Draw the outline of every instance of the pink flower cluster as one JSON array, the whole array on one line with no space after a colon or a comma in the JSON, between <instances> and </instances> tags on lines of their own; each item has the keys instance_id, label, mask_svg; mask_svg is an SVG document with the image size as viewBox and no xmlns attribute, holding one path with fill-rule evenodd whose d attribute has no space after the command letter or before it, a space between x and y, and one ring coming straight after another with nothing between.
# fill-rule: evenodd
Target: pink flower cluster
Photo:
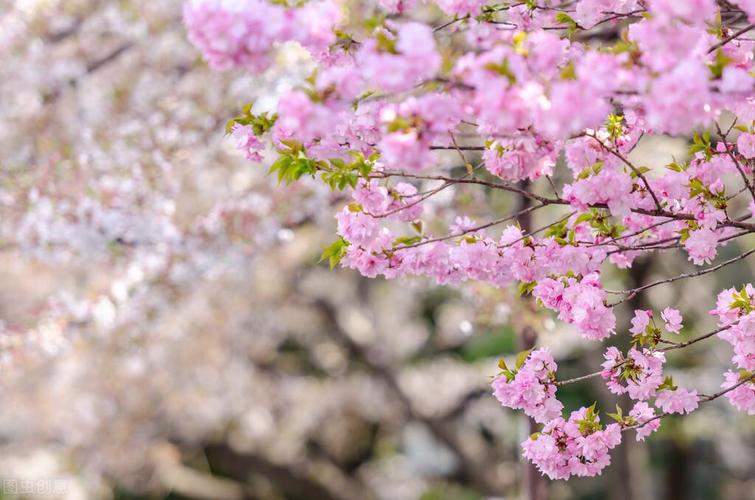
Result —
<instances>
[{"instance_id":1,"label":"pink flower cluster","mask_svg":"<svg viewBox=\"0 0 755 500\"><path fill-rule=\"evenodd\" d=\"M360 70L363 77L373 88L387 92L394 92L406 90L426 79L433 78L441 66L441 59L438 53L432 31L427 25L414 22L409 22L398 27L395 35L387 30L382 31L383 40L390 40L385 44L389 47L382 46L377 39L368 39L362 44L356 57L360 62Z\"/></svg>"},{"instance_id":2,"label":"pink flower cluster","mask_svg":"<svg viewBox=\"0 0 755 500\"><path fill-rule=\"evenodd\" d=\"M602 365L603 369L601 375L610 391L615 394L628 394L633 400L646 400L654 396L658 387L663 383L663 365L666 357L662 353L645 349L640 351L632 347L625 358L616 347L610 346L604 354L605 361Z\"/></svg>"},{"instance_id":3,"label":"pink flower cluster","mask_svg":"<svg viewBox=\"0 0 755 500\"><path fill-rule=\"evenodd\" d=\"M733 3L738 6L746 12L750 21L751 22L755 22L755 0L733 0L732 4Z\"/></svg>"},{"instance_id":4,"label":"pink flower cluster","mask_svg":"<svg viewBox=\"0 0 755 500\"><path fill-rule=\"evenodd\" d=\"M500 140L492 143L484 152L483 157L486 169L493 174L506 180L516 181L526 179L535 180L541 176L551 174L556 163L558 151L553 144L540 138L523 134L514 138Z\"/></svg>"},{"instance_id":5,"label":"pink flower cluster","mask_svg":"<svg viewBox=\"0 0 755 500\"><path fill-rule=\"evenodd\" d=\"M587 339L601 341L616 332L615 302L603 287L600 274L608 267L630 268L635 258L662 249L682 248L695 266L712 263L724 243L752 230L755 201L744 214L736 214L738 193L748 194L755 163L754 41L733 37L716 0L576 0L565 10L522 3L491 10L481 0L435 0L442 11L455 18L434 28L405 14L420 5L416 0L380 0L380 7L396 15L353 26L334 1L320 0L289 7L260 0L190 0L184 14L190 37L213 67L264 71L281 42L295 41L310 50L317 68L310 78L281 92L274 120L263 124L284 163L341 188L351 200L336 214L339 263L369 277L427 276L444 285L477 280L499 287L514 283ZM620 441L620 428L637 426L637 440L643 440L660 425L650 401L665 413L689 413L702 401L695 391L679 388L663 376L664 354L655 348L664 333L680 334L683 320L679 310L668 307L659 314L666 332L656 326L652 311L636 310L630 326L634 347L624 354L612 346L605 351L602 375L610 391L636 400L628 415L604 429L589 407L561 418L563 406L556 398L555 363L548 349L534 350L517 370L506 370L492 382L495 395L505 406L522 410L546 427L523 445L525 454L550 478L598 474L609 462L608 451ZM731 388L755 368L755 289L723 291L713 312L724 330L718 335L734 347L733 364L746 373L726 373L724 387ZM653 171L632 162L632 153L642 138L655 134L694 136L690 157ZM620 41L595 44L568 32L628 22L627 34ZM232 131L240 150L251 160L260 160L264 146L251 127L237 125ZM738 409L754 412L755 384L748 381L725 395ZM529 204L509 216L475 222L500 208L498 194L512 193ZM694 132L708 127L726 111L736 116L737 139L732 129L715 138ZM557 220L538 230L524 218L541 209ZM751 0L735 1L752 19L755 5Z\"/></svg>"},{"instance_id":6,"label":"pink flower cluster","mask_svg":"<svg viewBox=\"0 0 755 500\"><path fill-rule=\"evenodd\" d=\"M755 384L753 381L740 385L726 394L728 401L739 410L745 412L749 415L755 415ZM724 375L725 380L720 387L727 389L735 386L742 381L742 374L731 371L727 371ZM752 376L752 374L748 373L744 375Z\"/></svg>"},{"instance_id":7,"label":"pink flower cluster","mask_svg":"<svg viewBox=\"0 0 755 500\"><path fill-rule=\"evenodd\" d=\"M662 311L661 316L664 322L667 331L678 334L681 330L682 326L682 316L679 310L673 308L667 307Z\"/></svg>"},{"instance_id":8,"label":"pink flower cluster","mask_svg":"<svg viewBox=\"0 0 755 500\"><path fill-rule=\"evenodd\" d=\"M604 12L628 13L637 9L639 1L635 0L583 0L576 5L576 14L574 17L584 28L590 28L605 17L601 14Z\"/></svg>"},{"instance_id":9,"label":"pink flower cluster","mask_svg":"<svg viewBox=\"0 0 755 500\"><path fill-rule=\"evenodd\" d=\"M717 307L710 312L718 317L720 326L726 328L717 335L732 345L734 352L732 362L740 368L740 372L728 371L724 374L725 382L721 385L725 390L735 386L741 382L745 382L725 395L731 404L740 410L746 412L751 415L755 414L755 383L752 379L755 369L755 288L750 283L738 291L734 287L720 292L717 299Z\"/></svg>"},{"instance_id":10,"label":"pink flower cluster","mask_svg":"<svg viewBox=\"0 0 755 500\"><path fill-rule=\"evenodd\" d=\"M272 45L284 38L285 24L285 10L279 6L273 5L263 0L246 0L238 2L216 0L195 1L185 3L184 10L184 21L188 29L190 40L202 51L204 56L214 69L225 70L235 67L243 67L251 71L258 71L266 68L271 64L270 53Z\"/></svg>"},{"instance_id":11,"label":"pink flower cluster","mask_svg":"<svg viewBox=\"0 0 755 500\"><path fill-rule=\"evenodd\" d=\"M480 9L488 2L484 0L437 0L437 4L446 14L459 16L472 15L479 13Z\"/></svg>"},{"instance_id":12,"label":"pink flower cluster","mask_svg":"<svg viewBox=\"0 0 755 500\"><path fill-rule=\"evenodd\" d=\"M184 4L184 21L187 27L190 40L199 48L210 65L219 71L239 67L255 72L265 70L272 62L272 52L275 45L281 42L296 40L316 55L326 50L336 39L333 29L340 19L340 12L337 5L328 0L310 2L298 9L288 9L264 0L191 0Z\"/></svg>"},{"instance_id":13,"label":"pink flower cluster","mask_svg":"<svg viewBox=\"0 0 755 500\"><path fill-rule=\"evenodd\" d=\"M638 401L634 406L628 415L635 421L638 426L636 430L636 441L644 441L649 435L658 430L660 426L660 421L653 408L643 401Z\"/></svg>"},{"instance_id":14,"label":"pink flower cluster","mask_svg":"<svg viewBox=\"0 0 755 500\"><path fill-rule=\"evenodd\" d=\"M741 133L737 140L737 147L739 152L744 158L749 159L755 159L755 134L745 133Z\"/></svg>"},{"instance_id":15,"label":"pink flower cluster","mask_svg":"<svg viewBox=\"0 0 755 500\"><path fill-rule=\"evenodd\" d=\"M666 413L689 413L697 409L699 402L697 391L680 388L674 389L665 389L658 392L656 396L655 405L660 408Z\"/></svg>"},{"instance_id":16,"label":"pink flower cluster","mask_svg":"<svg viewBox=\"0 0 755 500\"><path fill-rule=\"evenodd\" d=\"M264 149L264 145L255 135L251 126L236 124L232 130L233 137L236 141L237 149L243 153L245 158L250 161L261 161L262 157L261 153Z\"/></svg>"},{"instance_id":17,"label":"pink flower cluster","mask_svg":"<svg viewBox=\"0 0 755 500\"><path fill-rule=\"evenodd\" d=\"M559 311L559 319L576 326L580 333L586 338L593 340L601 340L615 333L616 320L612 310L605 305L606 294L601 285L598 273L590 273L580 280L569 278L564 282L550 278L541 279L533 290L533 296L538 299L547 307Z\"/></svg>"},{"instance_id":18,"label":"pink flower cluster","mask_svg":"<svg viewBox=\"0 0 755 500\"><path fill-rule=\"evenodd\" d=\"M433 143L450 143L449 134L460 122L461 112L458 108L458 103L452 96L435 93L431 93L418 98L410 98L397 105L387 105L381 111L381 124L385 132L378 146L382 153L381 157L385 167L416 171L433 164L436 156L429 150Z\"/></svg>"},{"instance_id":19,"label":"pink flower cluster","mask_svg":"<svg viewBox=\"0 0 755 500\"><path fill-rule=\"evenodd\" d=\"M755 371L755 289L752 285L748 284L739 292L732 288L723 291L718 295L717 306L711 313L718 316L720 326L728 328L721 331L718 336L732 345L734 352L732 362L738 367L744 370Z\"/></svg>"},{"instance_id":20,"label":"pink flower cluster","mask_svg":"<svg viewBox=\"0 0 755 500\"><path fill-rule=\"evenodd\" d=\"M705 228L691 232L688 239L684 242L684 247L687 251L689 255L689 259L697 265L701 265L706 263L710 263L717 255L718 237L715 231Z\"/></svg>"},{"instance_id":21,"label":"pink flower cluster","mask_svg":"<svg viewBox=\"0 0 755 500\"><path fill-rule=\"evenodd\" d=\"M601 428L598 417L587 408L572 412L568 420L558 417L547 423L541 432L537 433L521 444L524 456L535 464L540 471L552 479L566 479L573 475L580 476L595 476L611 463L609 451L621 443L621 426L617 423L606 425L605 430Z\"/></svg>"},{"instance_id":22,"label":"pink flower cluster","mask_svg":"<svg viewBox=\"0 0 755 500\"><path fill-rule=\"evenodd\" d=\"M546 349L539 349L531 352L521 367L513 375L511 372L499 375L492 381L493 393L502 405L514 409L519 409L539 423L546 423L561 415L563 405L556 397L555 373L557 366L550 352Z\"/></svg>"}]
</instances>

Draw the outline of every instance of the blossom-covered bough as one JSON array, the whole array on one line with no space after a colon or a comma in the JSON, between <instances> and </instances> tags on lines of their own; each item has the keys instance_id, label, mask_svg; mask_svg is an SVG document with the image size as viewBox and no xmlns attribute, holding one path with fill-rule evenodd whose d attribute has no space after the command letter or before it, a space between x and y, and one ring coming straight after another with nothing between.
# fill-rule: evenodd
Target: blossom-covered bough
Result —
<instances>
[{"instance_id":1,"label":"blossom-covered bough","mask_svg":"<svg viewBox=\"0 0 755 500\"><path fill-rule=\"evenodd\" d=\"M547 347L523 351L511 367L504 360L492 388L502 405L521 410L544 427L522 444L524 455L549 477L595 476L610 463L608 452L622 441L622 431L634 430L639 441L657 429L664 414L693 412L702 403L724 396L739 410L755 416L755 289L750 285L721 292L712 311L721 328L683 341L674 340L684 320L671 304L661 311L636 309L630 328L618 325L614 308L655 287L718 271L753 254L755 248L711 266L722 246L755 233L755 103L752 35L755 3L748 0L591 0L487 2L483 0L399 1L343 5L331 0L290 2L199 0L186 3L184 15L190 38L215 69L243 68L258 73L273 65L281 46L296 42L308 50L316 65L308 80L282 89L276 109L250 105L227 126L249 160L262 160L286 184L308 175L351 197L336 216L338 237L322 257L371 277L398 279L417 274L447 285L472 280L503 287L512 283L587 339L600 342L615 334L632 336L628 352L608 347L602 371L567 380L558 379L556 363ZM721 391L708 396L678 385L664 372L665 354L717 336L733 346L731 369L722 376ZM699 270L618 291L604 287L602 278L608 268L630 269L636 258L681 249ZM601 376L613 394L627 394L634 405L605 415L614 422L604 425L594 404L564 415L557 387ZM633 154L644 139L659 135L690 137L689 153L653 169L636 161Z\"/></svg>"}]
</instances>

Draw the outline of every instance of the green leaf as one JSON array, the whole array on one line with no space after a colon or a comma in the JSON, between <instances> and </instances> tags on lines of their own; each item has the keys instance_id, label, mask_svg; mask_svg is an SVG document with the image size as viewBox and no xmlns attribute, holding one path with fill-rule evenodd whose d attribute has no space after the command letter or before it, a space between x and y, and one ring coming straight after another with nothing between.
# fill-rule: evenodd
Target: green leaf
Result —
<instances>
[{"instance_id":1,"label":"green leaf","mask_svg":"<svg viewBox=\"0 0 755 500\"><path fill-rule=\"evenodd\" d=\"M593 419L595 416L595 410L598 402L594 402L591 406L587 408L586 414L586 418L589 419Z\"/></svg>"},{"instance_id":2,"label":"green leaf","mask_svg":"<svg viewBox=\"0 0 755 500\"><path fill-rule=\"evenodd\" d=\"M528 349L530 350L523 351L518 353L515 359L515 365L517 369L521 369L527 358L532 351L534 349Z\"/></svg>"},{"instance_id":3,"label":"green leaf","mask_svg":"<svg viewBox=\"0 0 755 500\"><path fill-rule=\"evenodd\" d=\"M330 269L334 269L345 255L348 247L351 244L342 238L339 238L324 250L319 261L321 262L327 259L329 261Z\"/></svg>"},{"instance_id":4,"label":"green leaf","mask_svg":"<svg viewBox=\"0 0 755 500\"><path fill-rule=\"evenodd\" d=\"M346 167L346 165L345 161L339 158L332 158L328 160L332 166L336 167L337 168L342 169Z\"/></svg>"},{"instance_id":5,"label":"green leaf","mask_svg":"<svg viewBox=\"0 0 755 500\"><path fill-rule=\"evenodd\" d=\"M537 284L536 280L532 282L523 282L519 284L518 288L518 292L520 296L522 296L530 294L534 289L537 285Z\"/></svg>"},{"instance_id":6,"label":"green leaf","mask_svg":"<svg viewBox=\"0 0 755 500\"><path fill-rule=\"evenodd\" d=\"M403 236L395 239L394 245L404 245L409 246L419 242L422 240L422 236Z\"/></svg>"},{"instance_id":7,"label":"green leaf","mask_svg":"<svg viewBox=\"0 0 755 500\"><path fill-rule=\"evenodd\" d=\"M646 166L641 166L636 169L637 170L632 170L630 173L630 177L634 179L638 178L641 173L643 175L650 171L652 169Z\"/></svg>"},{"instance_id":8,"label":"green leaf","mask_svg":"<svg viewBox=\"0 0 755 500\"><path fill-rule=\"evenodd\" d=\"M607 125L607 130L613 140L618 139L623 133L623 124L622 122L624 117L620 115L611 114L608 118Z\"/></svg>"},{"instance_id":9,"label":"green leaf","mask_svg":"<svg viewBox=\"0 0 755 500\"><path fill-rule=\"evenodd\" d=\"M621 407L617 404L616 405L616 413L607 413L608 416L619 422L621 422L624 420L623 411Z\"/></svg>"},{"instance_id":10,"label":"green leaf","mask_svg":"<svg viewBox=\"0 0 755 500\"><path fill-rule=\"evenodd\" d=\"M303 150L303 145L300 143L294 140L290 140L286 139L287 140L281 140L280 142L286 146L291 150L291 153L296 153L302 150Z\"/></svg>"},{"instance_id":11,"label":"green leaf","mask_svg":"<svg viewBox=\"0 0 755 500\"><path fill-rule=\"evenodd\" d=\"M565 24L568 28L568 32L571 33L578 29L578 25L574 19L570 17L567 13L563 12L558 12L555 17L555 21L560 24Z\"/></svg>"},{"instance_id":12,"label":"green leaf","mask_svg":"<svg viewBox=\"0 0 755 500\"><path fill-rule=\"evenodd\" d=\"M504 77L508 80L511 85L515 84L517 80L515 75L510 68L509 65L508 59L504 59L501 63L497 64L492 62L485 65L483 68L498 74Z\"/></svg>"},{"instance_id":13,"label":"green leaf","mask_svg":"<svg viewBox=\"0 0 755 500\"><path fill-rule=\"evenodd\" d=\"M392 54L397 54L399 53L397 49L396 40L389 37L386 31L382 30L378 31L375 37L377 43L377 47L379 51Z\"/></svg>"},{"instance_id":14,"label":"green leaf","mask_svg":"<svg viewBox=\"0 0 755 500\"><path fill-rule=\"evenodd\" d=\"M551 237L562 238L566 235L567 231L567 221L565 220L558 223L552 225L545 231L544 236L547 237Z\"/></svg>"},{"instance_id":15,"label":"green leaf","mask_svg":"<svg viewBox=\"0 0 755 500\"><path fill-rule=\"evenodd\" d=\"M666 168L670 170L678 172L682 172L686 170L686 168L675 161L673 161L667 165Z\"/></svg>"},{"instance_id":16,"label":"green leaf","mask_svg":"<svg viewBox=\"0 0 755 500\"><path fill-rule=\"evenodd\" d=\"M701 136L695 132L693 139L693 144L689 148L689 152L690 156L694 156L697 152L704 152L707 161L711 161L713 154L712 146L710 140L710 135L707 131Z\"/></svg>"},{"instance_id":17,"label":"green leaf","mask_svg":"<svg viewBox=\"0 0 755 500\"><path fill-rule=\"evenodd\" d=\"M672 376L671 377L670 375L665 377L664 382L660 385L658 386L657 391L663 390L666 389L670 390L674 390L677 388L674 384Z\"/></svg>"},{"instance_id":18,"label":"green leaf","mask_svg":"<svg viewBox=\"0 0 755 500\"><path fill-rule=\"evenodd\" d=\"M716 52L716 57L713 63L709 63L709 68L714 79L718 79L722 78L724 69L734 60L725 55L724 51L720 47Z\"/></svg>"},{"instance_id":19,"label":"green leaf","mask_svg":"<svg viewBox=\"0 0 755 500\"><path fill-rule=\"evenodd\" d=\"M560 74L561 78L565 80L576 80L577 78L575 65L574 65L573 61L568 61L570 62L561 69Z\"/></svg>"},{"instance_id":20,"label":"green leaf","mask_svg":"<svg viewBox=\"0 0 755 500\"><path fill-rule=\"evenodd\" d=\"M574 224L575 226L583 222L587 222L593 220L595 214L587 212L589 213L584 213L579 216L576 220Z\"/></svg>"},{"instance_id":21,"label":"green leaf","mask_svg":"<svg viewBox=\"0 0 755 500\"><path fill-rule=\"evenodd\" d=\"M279 181L281 181L286 171L292 162L293 161L291 157L286 155L280 157L270 166L268 173L270 174L274 172L278 171L279 175L278 174Z\"/></svg>"}]
</instances>

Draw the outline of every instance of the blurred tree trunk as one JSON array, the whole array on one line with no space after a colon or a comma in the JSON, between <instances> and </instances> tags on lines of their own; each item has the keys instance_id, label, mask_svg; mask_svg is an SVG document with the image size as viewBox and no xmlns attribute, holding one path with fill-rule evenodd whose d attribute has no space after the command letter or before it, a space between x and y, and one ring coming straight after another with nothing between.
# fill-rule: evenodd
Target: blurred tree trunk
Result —
<instances>
[{"instance_id":1,"label":"blurred tree trunk","mask_svg":"<svg viewBox=\"0 0 755 500\"><path fill-rule=\"evenodd\" d=\"M522 458L524 469L524 477L527 496L527 500L545 500L547 497L547 479L537 469L532 463ZM522 331L520 337L521 350L527 350L532 348L536 345L537 337L537 332L533 329L529 327L525 327ZM528 436L538 431L538 424L533 419L526 417L522 417L527 419Z\"/></svg>"},{"instance_id":2,"label":"blurred tree trunk","mask_svg":"<svg viewBox=\"0 0 755 500\"><path fill-rule=\"evenodd\" d=\"M609 481L609 495L612 500L632 500L643 497L639 493L640 487L634 481L631 456L636 450L636 443L631 433L625 435L621 443L612 453L612 466L608 469ZM634 262L629 275L630 277L627 288L634 288L642 285L650 270L649 262L645 259L639 259ZM628 301L628 306L630 318L635 309L640 309L648 307L645 294L639 294ZM614 404L619 404L627 414L633 403L627 396L612 398L607 411L613 411ZM617 336L615 345L625 353L631 345L631 337L621 330Z\"/></svg>"},{"instance_id":3,"label":"blurred tree trunk","mask_svg":"<svg viewBox=\"0 0 755 500\"><path fill-rule=\"evenodd\" d=\"M547 497L547 480L537 469L534 465L525 459L521 458L524 470L523 473L526 496L527 500L545 500ZM537 340L537 331L530 326L525 325L519 333L519 342L521 351L531 349L536 346ZM519 216L519 222L522 229L525 233L531 231L533 227L532 220L532 212L528 212ZM527 419L528 436L538 431L538 424L532 419L528 417L521 417ZM525 209L530 207L532 203L532 199L522 196L520 200L520 209ZM528 181L523 181L521 186L525 191L529 188L531 183ZM532 300L528 300L525 306L534 309Z\"/></svg>"},{"instance_id":4,"label":"blurred tree trunk","mask_svg":"<svg viewBox=\"0 0 755 500\"><path fill-rule=\"evenodd\" d=\"M668 465L665 471L665 489L664 498L667 500L683 500L689 498L687 494L687 486L690 482L689 473L690 455L687 446L676 436L667 442L669 458L667 462Z\"/></svg>"}]
</instances>

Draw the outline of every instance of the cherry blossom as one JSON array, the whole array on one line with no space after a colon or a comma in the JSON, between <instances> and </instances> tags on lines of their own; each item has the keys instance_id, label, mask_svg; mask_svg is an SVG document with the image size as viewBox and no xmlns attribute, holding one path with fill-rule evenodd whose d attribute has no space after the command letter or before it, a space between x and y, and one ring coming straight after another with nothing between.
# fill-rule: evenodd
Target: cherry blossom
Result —
<instances>
[{"instance_id":1,"label":"cherry blossom","mask_svg":"<svg viewBox=\"0 0 755 500\"><path fill-rule=\"evenodd\" d=\"M236 144L238 149L243 152L245 159L252 161L261 161L262 159L261 150L263 150L264 146L255 135L251 127L242 125L236 124L232 131L233 136L236 140Z\"/></svg>"},{"instance_id":2,"label":"cherry blossom","mask_svg":"<svg viewBox=\"0 0 755 500\"><path fill-rule=\"evenodd\" d=\"M619 424L610 424L603 428L600 421L591 408L581 408L580 410L572 412L568 420L558 417L547 423L542 431L532 436L522 444L524 455L533 462L542 473L553 479L565 479L573 475L580 476L595 476L610 464L609 451L621 442L621 428Z\"/></svg>"},{"instance_id":3,"label":"cherry blossom","mask_svg":"<svg viewBox=\"0 0 755 500\"><path fill-rule=\"evenodd\" d=\"M653 408L643 401L638 401L633 407L629 414L639 425L636 430L636 441L643 441L660 427L660 419L657 417Z\"/></svg>"},{"instance_id":4,"label":"cherry blossom","mask_svg":"<svg viewBox=\"0 0 755 500\"><path fill-rule=\"evenodd\" d=\"M737 147L741 155L747 159L751 159L755 158L755 134L744 133L739 136L737 140Z\"/></svg>"},{"instance_id":5,"label":"cherry blossom","mask_svg":"<svg viewBox=\"0 0 755 500\"><path fill-rule=\"evenodd\" d=\"M640 351L633 347L625 358L615 347L609 347L604 355L606 361L602 364L603 370L600 375L606 380L609 390L615 394L622 394L627 393L633 400L646 400L654 396L658 387L663 383L663 376L662 369L666 358L663 353L646 350Z\"/></svg>"},{"instance_id":6,"label":"cherry blossom","mask_svg":"<svg viewBox=\"0 0 755 500\"><path fill-rule=\"evenodd\" d=\"M717 253L718 237L714 230L704 228L699 230L691 232L688 239L685 241L684 246L689 255L689 259L698 265L711 262L715 257Z\"/></svg>"},{"instance_id":7,"label":"cherry blossom","mask_svg":"<svg viewBox=\"0 0 755 500\"><path fill-rule=\"evenodd\" d=\"M735 387L742 381L742 375L736 372L728 371L724 375L725 380L721 387L726 389L737 387L725 394L730 403L739 410L745 412L749 415L755 415L755 382L751 382Z\"/></svg>"},{"instance_id":8,"label":"cherry blossom","mask_svg":"<svg viewBox=\"0 0 755 500\"><path fill-rule=\"evenodd\" d=\"M355 25L333 3L311 2L296 6L242 2L233 11L223 2L187 2L185 19L192 40L212 66L263 72L281 43L295 42L305 49L315 70L310 77L280 89L274 114L249 114L231 130L247 158L261 160L263 150L278 154L270 168L285 183L312 178L341 193L336 215L337 239L322 255L329 263L355 269L364 276L404 281L413 275L456 287L471 281L502 289L512 285L588 342L601 342L614 335L630 338L630 348L605 347L602 371L567 381L558 380L556 362L547 346L520 353L515 369L503 364L492 384L495 397L506 407L519 410L545 427L523 443L523 454L552 479L596 475L609 463L608 451L620 442L622 430L637 429L637 440L646 440L667 413L689 413L724 394L738 408L751 412L751 373L755 368L755 293L750 285L721 292L711 314L718 317L720 330L681 340L683 313L672 305L660 311L638 309L625 325L621 306L651 288L711 273L751 255L750 250L723 261L723 246L753 232L755 152L752 43L744 17L755 15L751 1L736 2L742 13L713 0L588 0L540 5L533 1L493 7L475 0L438 0L440 21L432 25L419 20L420 2L387 0L378 3L388 15ZM745 374L726 373L724 391L708 397L677 386L663 372L667 353L714 337L732 345L731 365ZM583 408L564 419L556 387L599 375L614 394L626 394L636 402L628 414L611 414L616 421L603 428L594 407ZM689 266L706 266L622 291L604 285L619 272L668 251L686 255ZM637 162L635 153L652 138L666 135L688 139L687 156L673 155L653 167ZM257 30L259 19L267 14L272 21Z\"/></svg>"},{"instance_id":9,"label":"cherry blossom","mask_svg":"<svg viewBox=\"0 0 755 500\"><path fill-rule=\"evenodd\" d=\"M655 405L667 413L689 413L695 410L698 406L698 398L697 391L693 390L688 390L681 388L675 389L666 389L659 391L656 397Z\"/></svg>"},{"instance_id":10,"label":"cherry blossom","mask_svg":"<svg viewBox=\"0 0 755 500\"><path fill-rule=\"evenodd\" d=\"M492 384L495 397L505 406L515 409L520 409L537 422L546 423L560 415L564 405L555 397L556 389L553 377L557 367L548 349L539 349L529 354L523 365L514 372L505 369L504 373L495 378Z\"/></svg>"},{"instance_id":11,"label":"cherry blossom","mask_svg":"<svg viewBox=\"0 0 755 500\"><path fill-rule=\"evenodd\" d=\"M679 333L682 327L682 317L679 311L673 308L667 307L662 311L661 316L665 324L666 330L673 333Z\"/></svg>"},{"instance_id":12,"label":"cherry blossom","mask_svg":"<svg viewBox=\"0 0 755 500\"><path fill-rule=\"evenodd\" d=\"M624 435L652 441L669 413L706 412L693 427L723 455L741 427L728 423L755 415L755 288L746 282L755 224L755 80L753 66L755 3L750 0L531 0L514 2L383 0L361 2L321 0L170 0L109 2L54 0L14 2L0 14L0 151L0 246L5 294L0 342L4 412L0 419L4 452L46 445L95 482L117 477L150 497L187 486L162 484L168 472L202 462L191 478L200 480L216 469L211 451L217 439L232 458L247 455L291 470L263 485L267 496L292 496L279 484L294 476L323 497L386 498L431 496L436 485L469 480L479 497L507 490L518 475L487 474L511 455L525 421L524 465L556 479L600 475ZM414 424L439 442L445 469L436 476L408 466ZM377 443L402 441L390 457L358 450L358 465L331 436L345 430L346 437L379 434ZM504 326L520 350L494 375L493 357L507 351L489 331ZM247 492L248 470L222 487ZM616 409L602 407L608 393L626 395ZM494 347L472 357L466 349L493 339Z\"/></svg>"}]
</instances>

